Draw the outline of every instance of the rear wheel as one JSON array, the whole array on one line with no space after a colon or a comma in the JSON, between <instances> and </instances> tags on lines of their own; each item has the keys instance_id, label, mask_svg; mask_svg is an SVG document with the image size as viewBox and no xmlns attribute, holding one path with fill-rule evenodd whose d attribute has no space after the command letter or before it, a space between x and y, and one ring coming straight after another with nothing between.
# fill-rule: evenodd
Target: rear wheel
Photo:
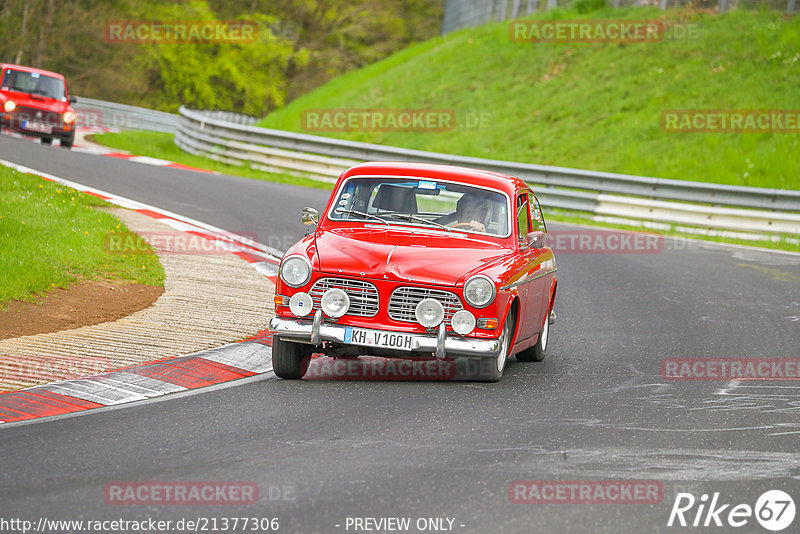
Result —
<instances>
[{"instance_id":1,"label":"rear wheel","mask_svg":"<svg viewBox=\"0 0 800 534\"><path fill-rule=\"evenodd\" d=\"M62 138L60 144L61 148L70 149L73 145L74 141L74 137L69 137L71 138Z\"/></svg>"},{"instance_id":2,"label":"rear wheel","mask_svg":"<svg viewBox=\"0 0 800 534\"><path fill-rule=\"evenodd\" d=\"M276 337L273 338L272 353L272 360L273 370L276 376L285 379L301 379L305 374L308 368L312 352L312 346L304 344L284 341Z\"/></svg>"},{"instance_id":3,"label":"rear wheel","mask_svg":"<svg viewBox=\"0 0 800 534\"><path fill-rule=\"evenodd\" d=\"M45 137L41 138L41 144L46 145L51 145L53 141L53 138L51 137Z\"/></svg>"}]
</instances>

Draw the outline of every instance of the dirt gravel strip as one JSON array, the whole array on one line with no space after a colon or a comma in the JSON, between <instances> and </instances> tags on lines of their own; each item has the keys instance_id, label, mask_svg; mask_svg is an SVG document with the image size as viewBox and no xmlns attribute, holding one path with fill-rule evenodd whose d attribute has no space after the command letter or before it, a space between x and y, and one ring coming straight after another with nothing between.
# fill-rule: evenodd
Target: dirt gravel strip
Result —
<instances>
[{"instance_id":1,"label":"dirt gravel strip","mask_svg":"<svg viewBox=\"0 0 800 534\"><path fill-rule=\"evenodd\" d=\"M14 390L61 380L98 374L120 368L188 354L237 341L265 330L272 313L274 286L270 280L253 268L253 260L247 261L235 253L191 254L157 251L165 272L165 291L151 307L116 321L53 333L26 336L0 341L0 391ZM140 234L175 233L175 223L124 208L110 208L111 212L122 220L131 231Z\"/></svg>"}]
</instances>

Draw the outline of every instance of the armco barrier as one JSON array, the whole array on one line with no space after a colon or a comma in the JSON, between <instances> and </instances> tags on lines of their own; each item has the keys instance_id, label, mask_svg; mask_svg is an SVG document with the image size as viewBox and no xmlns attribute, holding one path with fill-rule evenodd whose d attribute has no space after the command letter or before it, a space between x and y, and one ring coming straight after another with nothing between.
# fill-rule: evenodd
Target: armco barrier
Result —
<instances>
[{"instance_id":1,"label":"armco barrier","mask_svg":"<svg viewBox=\"0 0 800 534\"><path fill-rule=\"evenodd\" d=\"M361 161L415 161L475 167L515 175L531 183L544 206L591 213L605 218L616 217L754 234L800 234L800 191L746 187L636 176L461 156L379 145L263 128L219 118L218 113L192 110L181 107L175 142L182 150L235 165L244 165L263 170L300 174L331 181L348 166Z\"/></svg>"},{"instance_id":2,"label":"armco barrier","mask_svg":"<svg viewBox=\"0 0 800 534\"><path fill-rule=\"evenodd\" d=\"M143 130L173 133L176 131L179 115L128 105L114 103L78 96L77 101L73 106L78 117L78 125L87 129L98 128L120 130Z\"/></svg>"}]
</instances>

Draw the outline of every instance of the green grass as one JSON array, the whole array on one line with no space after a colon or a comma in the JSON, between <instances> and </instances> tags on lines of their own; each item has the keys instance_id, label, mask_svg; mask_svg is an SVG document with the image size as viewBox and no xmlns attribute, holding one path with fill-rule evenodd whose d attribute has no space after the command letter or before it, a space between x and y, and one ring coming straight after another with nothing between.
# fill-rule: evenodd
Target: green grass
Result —
<instances>
[{"instance_id":1,"label":"green grass","mask_svg":"<svg viewBox=\"0 0 800 534\"><path fill-rule=\"evenodd\" d=\"M308 178L283 174L269 173L243 166L228 165L209 158L193 155L183 151L174 143L174 134L151 131L125 131L127 132L95 134L88 138L92 141L114 149L127 151L139 155L168 160L190 166L215 171L226 174L262 180L325 189L332 189L331 184Z\"/></svg>"},{"instance_id":2,"label":"green grass","mask_svg":"<svg viewBox=\"0 0 800 534\"><path fill-rule=\"evenodd\" d=\"M601 10L585 15L560 9L531 17L560 19L664 19L696 25L700 38L629 44L607 43L520 43L509 40L508 22L461 30L409 48L366 68L345 74L265 117L259 126L446 153L647 176L749 186L800 189L800 133L667 133L660 127L661 112L681 109L800 110L800 17L784 18L779 11L736 10L720 15L682 9L628 8ZM323 108L359 108L384 109L423 108L455 110L458 125L453 131L357 132L320 133L303 130L303 111ZM467 127L467 118L484 117L485 127Z\"/></svg>"},{"instance_id":3,"label":"green grass","mask_svg":"<svg viewBox=\"0 0 800 534\"><path fill-rule=\"evenodd\" d=\"M99 198L44 180L37 176L21 173L0 165L0 251L0 272L2 276L0 287L0 304L13 299L32 300L54 287L65 287L78 280L101 278L135 282L150 285L163 285L164 271L156 255L143 254L129 255L116 254L107 251L106 238L110 232L128 231L126 227L114 216L94 208L111 205Z\"/></svg>"}]
</instances>

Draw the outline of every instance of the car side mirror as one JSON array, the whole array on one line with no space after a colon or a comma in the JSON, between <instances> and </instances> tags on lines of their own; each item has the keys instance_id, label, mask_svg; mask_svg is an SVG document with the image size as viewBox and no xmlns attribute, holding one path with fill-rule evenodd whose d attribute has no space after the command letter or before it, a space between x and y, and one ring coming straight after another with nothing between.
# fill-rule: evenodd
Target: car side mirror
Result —
<instances>
[{"instance_id":1,"label":"car side mirror","mask_svg":"<svg viewBox=\"0 0 800 534\"><path fill-rule=\"evenodd\" d=\"M77 102L77 98L74 96L69 96L68 101L71 104L73 104Z\"/></svg>"},{"instance_id":2,"label":"car side mirror","mask_svg":"<svg viewBox=\"0 0 800 534\"><path fill-rule=\"evenodd\" d=\"M528 247L536 249L540 249L545 246L545 233L542 231L535 231L530 233L526 237L526 243Z\"/></svg>"},{"instance_id":3,"label":"car side mirror","mask_svg":"<svg viewBox=\"0 0 800 534\"><path fill-rule=\"evenodd\" d=\"M319 220L319 213L317 209L310 207L303 207L301 214L301 220L304 225L310 225L312 226L317 224Z\"/></svg>"}]
</instances>

